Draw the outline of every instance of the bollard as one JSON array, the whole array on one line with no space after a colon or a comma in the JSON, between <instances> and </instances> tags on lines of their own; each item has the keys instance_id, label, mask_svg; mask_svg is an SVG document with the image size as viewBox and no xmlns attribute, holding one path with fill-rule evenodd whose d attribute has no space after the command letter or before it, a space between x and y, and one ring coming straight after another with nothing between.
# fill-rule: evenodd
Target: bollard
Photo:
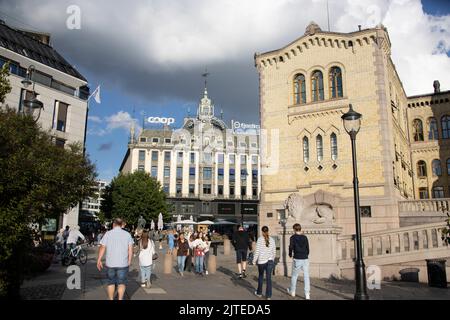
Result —
<instances>
[{"instance_id":1,"label":"bollard","mask_svg":"<svg viewBox=\"0 0 450 320\"><path fill-rule=\"evenodd\" d=\"M217 263L216 259L216 255L210 255L208 259L208 273L210 274L214 274L216 273Z\"/></svg>"},{"instance_id":2,"label":"bollard","mask_svg":"<svg viewBox=\"0 0 450 320\"><path fill-rule=\"evenodd\" d=\"M230 240L228 239L224 239L224 255L230 255Z\"/></svg>"},{"instance_id":3,"label":"bollard","mask_svg":"<svg viewBox=\"0 0 450 320\"><path fill-rule=\"evenodd\" d=\"M172 270L172 255L168 253L167 253L165 254L164 255L164 268L163 273L166 274L170 274Z\"/></svg>"}]
</instances>

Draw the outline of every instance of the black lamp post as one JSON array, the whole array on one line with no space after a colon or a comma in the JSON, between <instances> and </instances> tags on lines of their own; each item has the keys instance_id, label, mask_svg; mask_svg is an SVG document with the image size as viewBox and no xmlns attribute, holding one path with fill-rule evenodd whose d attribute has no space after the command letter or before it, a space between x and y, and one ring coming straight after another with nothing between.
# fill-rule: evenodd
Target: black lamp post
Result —
<instances>
[{"instance_id":1,"label":"black lamp post","mask_svg":"<svg viewBox=\"0 0 450 320\"><path fill-rule=\"evenodd\" d=\"M27 73L25 79L21 81L21 82L26 90L31 84L33 86L32 91L33 95L31 99L27 99L23 100L23 114L25 114L33 117L34 121L37 122L40 116L42 108L44 107L42 102L36 98L36 94L34 90L35 83L32 79L33 72L35 71L35 67L31 64L27 70Z\"/></svg>"},{"instance_id":2,"label":"black lamp post","mask_svg":"<svg viewBox=\"0 0 450 320\"><path fill-rule=\"evenodd\" d=\"M349 111L342 116L344 127L347 133L350 135L352 148L353 176L354 198L356 233L356 250L355 271L356 291L354 297L355 300L368 300L367 287L366 280L365 267L363 259L360 211L359 190L359 186L357 174L356 147L356 136L360 129L361 123L361 114L353 110L351 103L349 106Z\"/></svg>"},{"instance_id":3,"label":"black lamp post","mask_svg":"<svg viewBox=\"0 0 450 320\"><path fill-rule=\"evenodd\" d=\"M244 196L245 195L241 194L241 200L240 207L241 211L240 209L241 213L241 226L244 227L244 214L243 210L244 212L243 203Z\"/></svg>"},{"instance_id":4,"label":"black lamp post","mask_svg":"<svg viewBox=\"0 0 450 320\"><path fill-rule=\"evenodd\" d=\"M282 246L280 246L282 249L281 256L282 254L284 276L286 277L288 276L287 261L287 256L286 251L287 253L286 246L286 229L287 219L285 210L284 210L280 212L280 221L279 221L283 229L282 240Z\"/></svg>"}]
</instances>

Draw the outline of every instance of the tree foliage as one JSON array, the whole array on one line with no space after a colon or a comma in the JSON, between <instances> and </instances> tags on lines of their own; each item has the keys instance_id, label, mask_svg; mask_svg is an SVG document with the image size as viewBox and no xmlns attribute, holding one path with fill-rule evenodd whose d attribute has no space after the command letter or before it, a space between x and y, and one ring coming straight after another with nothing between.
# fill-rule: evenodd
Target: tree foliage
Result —
<instances>
[{"instance_id":1,"label":"tree foliage","mask_svg":"<svg viewBox=\"0 0 450 320\"><path fill-rule=\"evenodd\" d=\"M128 225L136 225L140 214L144 217L149 224L152 219L156 224L160 211L163 215L163 218L166 222L168 218L168 205L166 201L166 197L159 182L147 173L141 171L137 171L129 174L120 174L112 180L110 184L106 187L102 197L101 210L102 214L105 219L111 219L117 217L124 218Z\"/></svg>"},{"instance_id":2,"label":"tree foliage","mask_svg":"<svg viewBox=\"0 0 450 320\"><path fill-rule=\"evenodd\" d=\"M11 90L12 89L8 78L9 74L9 63L5 63L0 70L0 103L4 103L6 96Z\"/></svg>"},{"instance_id":3,"label":"tree foliage","mask_svg":"<svg viewBox=\"0 0 450 320\"><path fill-rule=\"evenodd\" d=\"M66 148L57 147L52 141L50 135L39 127L30 116L25 116L7 107L0 110L0 271L0 294L17 288L17 280L11 289L10 281L14 278L14 272L21 270L16 267L27 246L25 242L29 240L30 224L35 223L44 223L47 218L57 218L63 213L91 194L96 175L94 165L83 155L82 148L79 144L70 145Z\"/></svg>"}]
</instances>

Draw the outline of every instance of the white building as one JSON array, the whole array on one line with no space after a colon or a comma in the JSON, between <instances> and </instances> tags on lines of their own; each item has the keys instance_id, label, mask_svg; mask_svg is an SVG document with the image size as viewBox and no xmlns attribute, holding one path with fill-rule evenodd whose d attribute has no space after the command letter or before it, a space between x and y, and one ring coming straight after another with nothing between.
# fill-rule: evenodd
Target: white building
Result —
<instances>
[{"instance_id":1,"label":"white building","mask_svg":"<svg viewBox=\"0 0 450 320\"><path fill-rule=\"evenodd\" d=\"M202 216L209 219L213 217L222 218L240 223L243 217L244 223L257 220L258 205L261 186L260 176L259 135L256 131L249 133L237 133L227 127L223 120L215 116L214 107L205 88L203 97L200 101L196 117L186 117L182 128L175 130L166 125L160 129L144 129L136 140L133 127L127 152L120 168L120 172L127 173L139 170L146 171L159 181L169 200L174 206L173 215L180 214L187 218L191 215L196 219Z\"/></svg>"},{"instance_id":2,"label":"white building","mask_svg":"<svg viewBox=\"0 0 450 320\"><path fill-rule=\"evenodd\" d=\"M97 180L95 186L93 187L94 195L91 197L89 197L82 202L79 218L79 224L82 230L88 230L92 226L97 225L98 217L100 210L101 201L103 200L102 196L105 188L108 183L102 180Z\"/></svg>"},{"instance_id":3,"label":"white building","mask_svg":"<svg viewBox=\"0 0 450 320\"><path fill-rule=\"evenodd\" d=\"M60 55L49 43L50 39L49 34L18 30L6 25L4 21L0 21L0 67L6 62L10 62L10 73L9 80L13 90L6 96L4 104L21 111L23 107L23 101L32 97L32 87L26 88L22 83L27 74L27 70L30 66L34 66L31 80L35 82L34 89L37 99L43 103L44 107L38 121L44 130L48 130L53 137L56 145L63 147L70 143L79 142L84 145L85 140L89 90L87 80ZM78 205L65 215L59 225L76 225L78 221Z\"/></svg>"}]
</instances>

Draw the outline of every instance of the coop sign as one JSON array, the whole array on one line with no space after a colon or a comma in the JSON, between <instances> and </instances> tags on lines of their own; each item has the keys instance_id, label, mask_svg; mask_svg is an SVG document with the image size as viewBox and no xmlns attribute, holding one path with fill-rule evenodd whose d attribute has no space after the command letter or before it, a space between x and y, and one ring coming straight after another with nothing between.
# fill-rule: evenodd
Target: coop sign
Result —
<instances>
[{"instance_id":1,"label":"coop sign","mask_svg":"<svg viewBox=\"0 0 450 320\"><path fill-rule=\"evenodd\" d=\"M157 124L165 124L170 125L174 123L175 121L175 119L173 118L162 117L158 117L150 116L152 117L148 117L147 120L148 123Z\"/></svg>"}]
</instances>

